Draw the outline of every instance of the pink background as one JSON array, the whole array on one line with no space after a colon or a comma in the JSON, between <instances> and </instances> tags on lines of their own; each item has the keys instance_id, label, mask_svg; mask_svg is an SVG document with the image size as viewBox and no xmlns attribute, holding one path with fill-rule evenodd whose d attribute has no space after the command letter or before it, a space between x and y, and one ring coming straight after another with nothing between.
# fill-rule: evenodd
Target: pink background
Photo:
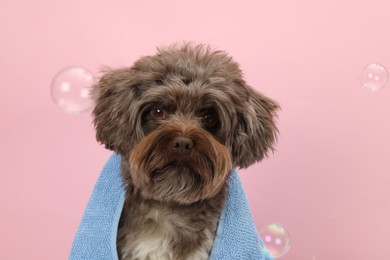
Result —
<instances>
[{"instance_id":1,"label":"pink background","mask_svg":"<svg viewBox=\"0 0 390 260\"><path fill-rule=\"evenodd\" d=\"M390 69L390 2L386 0L363 0L221 1L184 1L180 0L150 1L97 1L1 0L0 5L0 206L0 259L66 259L83 211L99 172L110 153L96 143L90 113L85 113L79 116L68 115L55 105L50 96L50 82L58 71L69 66L82 66L96 74L103 65L115 67L132 64L141 55L154 54L156 46L184 40L207 43L217 48L226 50L242 65L247 81L260 91L279 101L283 109L279 118L280 137L276 153L261 163L240 172L258 227L275 222L283 224L291 237L291 249L282 259L312 260L329 259L390 259L389 235L390 231L390 84L376 92L370 92L360 85L358 79L365 65L378 62Z\"/></svg>"}]
</instances>

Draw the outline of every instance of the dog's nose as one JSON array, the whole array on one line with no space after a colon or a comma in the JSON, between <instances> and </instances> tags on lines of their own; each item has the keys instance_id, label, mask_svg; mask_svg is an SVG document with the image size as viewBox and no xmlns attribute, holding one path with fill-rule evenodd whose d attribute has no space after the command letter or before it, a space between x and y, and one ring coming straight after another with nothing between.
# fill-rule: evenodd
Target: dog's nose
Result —
<instances>
[{"instance_id":1,"label":"dog's nose","mask_svg":"<svg viewBox=\"0 0 390 260\"><path fill-rule=\"evenodd\" d=\"M181 155L186 155L190 153L194 145L194 143L192 139L185 137L181 137L181 136L179 137L175 137L173 141L173 150L177 153Z\"/></svg>"}]
</instances>

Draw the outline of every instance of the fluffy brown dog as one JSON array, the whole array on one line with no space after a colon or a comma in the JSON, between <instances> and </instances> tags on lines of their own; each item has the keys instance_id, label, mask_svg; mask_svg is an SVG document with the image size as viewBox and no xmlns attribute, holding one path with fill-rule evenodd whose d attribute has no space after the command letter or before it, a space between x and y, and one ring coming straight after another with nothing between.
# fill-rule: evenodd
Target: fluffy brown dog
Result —
<instances>
[{"instance_id":1,"label":"fluffy brown dog","mask_svg":"<svg viewBox=\"0 0 390 260\"><path fill-rule=\"evenodd\" d=\"M93 95L96 105L93 112L98 141L122 156L122 171L126 192L126 199L118 230L117 246L120 259L208 259L212 247L216 229L226 199L227 179L231 170L235 167L246 167L262 159L273 147L276 137L277 129L274 121L278 105L272 100L257 92L247 85L237 64L223 51L214 51L202 45L185 44L181 46L173 46L159 50L157 55L142 57L132 67L107 71L93 90Z\"/></svg>"}]
</instances>

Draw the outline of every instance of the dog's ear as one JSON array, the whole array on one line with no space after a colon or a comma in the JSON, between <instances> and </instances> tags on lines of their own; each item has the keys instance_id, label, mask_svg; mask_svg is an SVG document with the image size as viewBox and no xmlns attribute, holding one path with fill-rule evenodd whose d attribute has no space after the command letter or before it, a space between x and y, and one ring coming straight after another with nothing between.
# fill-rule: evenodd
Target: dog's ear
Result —
<instances>
[{"instance_id":1,"label":"dog's ear","mask_svg":"<svg viewBox=\"0 0 390 260\"><path fill-rule=\"evenodd\" d=\"M140 126L136 123L140 120L138 114L137 101L138 85L137 78L134 71L130 68L124 68L115 70L107 69L104 71L104 75L100 78L99 82L93 87L91 95L95 103L94 109L92 113L96 130L96 140L103 144L107 147L106 148L114 151L120 154L126 154L131 146L136 135L141 133Z\"/></svg>"},{"instance_id":2,"label":"dog's ear","mask_svg":"<svg viewBox=\"0 0 390 260\"><path fill-rule=\"evenodd\" d=\"M239 84L241 89L243 89L247 94L247 99L246 104L240 105L241 110L237 111L238 115L238 125L234 134L234 138L232 147L233 157L236 166L243 168L245 168L256 162L261 160L267 155L269 151L274 151L274 145L276 141L278 132L275 120L277 116L276 112L280 107L276 102L251 88L240 80Z\"/></svg>"}]
</instances>

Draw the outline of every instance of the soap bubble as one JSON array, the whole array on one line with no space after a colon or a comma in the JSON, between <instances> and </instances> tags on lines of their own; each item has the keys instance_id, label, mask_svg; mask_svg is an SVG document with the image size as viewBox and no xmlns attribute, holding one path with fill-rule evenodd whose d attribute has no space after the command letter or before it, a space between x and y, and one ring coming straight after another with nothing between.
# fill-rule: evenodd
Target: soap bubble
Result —
<instances>
[{"instance_id":1,"label":"soap bubble","mask_svg":"<svg viewBox=\"0 0 390 260\"><path fill-rule=\"evenodd\" d=\"M80 67L69 67L60 71L54 78L51 85L51 94L54 101L58 106L66 112L70 114L80 114L87 111L91 108L93 104L89 96L90 87L92 86L93 82L93 78L92 74L85 69Z\"/></svg>"},{"instance_id":2,"label":"soap bubble","mask_svg":"<svg viewBox=\"0 0 390 260\"><path fill-rule=\"evenodd\" d=\"M389 79L389 75L385 67L380 64L376 63L371 63L373 64L368 64L363 70L359 80L360 80L360 84L367 89L371 91L377 91L386 85Z\"/></svg>"},{"instance_id":3,"label":"soap bubble","mask_svg":"<svg viewBox=\"0 0 390 260\"><path fill-rule=\"evenodd\" d=\"M290 247L290 239L288 234L284 227L278 224L273 223L264 226L258 229L260 236L261 236L265 246L270 255L275 258L279 258L285 255L289 251Z\"/></svg>"}]
</instances>

